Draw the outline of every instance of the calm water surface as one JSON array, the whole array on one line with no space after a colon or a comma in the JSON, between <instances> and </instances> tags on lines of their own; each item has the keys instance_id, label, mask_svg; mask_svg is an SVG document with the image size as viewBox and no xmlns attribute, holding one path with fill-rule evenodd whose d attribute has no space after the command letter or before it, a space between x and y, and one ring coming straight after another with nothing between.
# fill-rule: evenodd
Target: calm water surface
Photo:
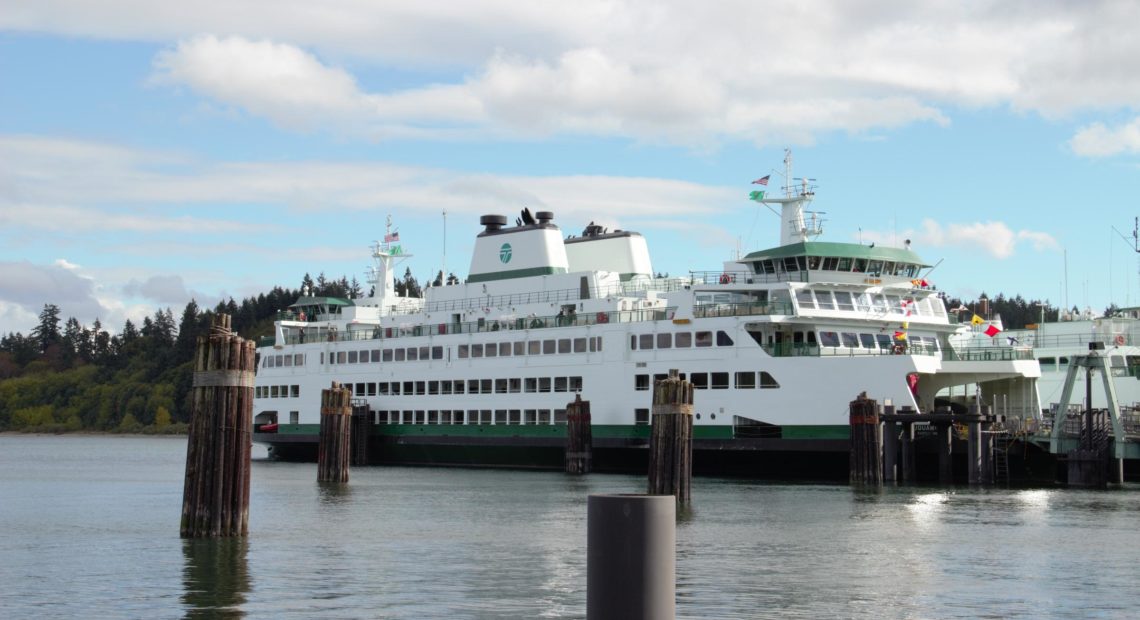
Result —
<instances>
[{"instance_id":1,"label":"calm water surface","mask_svg":"<svg viewBox=\"0 0 1140 620\"><path fill-rule=\"evenodd\" d=\"M244 541L182 541L179 537L185 438L0 435L0 616L7 618L172 618L177 617L326 618L572 618L585 616L586 497L589 493L641 492L641 477L598 475L576 478L558 473L391 467L354 469L347 488L323 487L315 483L315 465L255 461L252 473L250 536ZM881 618L1072 617L1133 618L1139 616L1140 485L1105 491L892 488L879 492L858 492L844 486L800 486L700 478L694 483L693 508L677 529L678 618Z\"/></svg>"}]
</instances>

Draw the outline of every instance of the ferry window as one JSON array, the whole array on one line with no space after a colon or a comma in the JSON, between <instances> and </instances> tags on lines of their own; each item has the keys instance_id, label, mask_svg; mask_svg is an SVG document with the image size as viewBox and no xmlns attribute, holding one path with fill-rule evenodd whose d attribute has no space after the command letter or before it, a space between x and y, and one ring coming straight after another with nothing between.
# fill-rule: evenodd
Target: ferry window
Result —
<instances>
[{"instance_id":1,"label":"ferry window","mask_svg":"<svg viewBox=\"0 0 1140 620\"><path fill-rule=\"evenodd\" d=\"M929 302L933 315L942 317L946 315L946 309L943 300L940 298L931 296Z\"/></svg>"},{"instance_id":2,"label":"ferry window","mask_svg":"<svg viewBox=\"0 0 1140 620\"><path fill-rule=\"evenodd\" d=\"M264 363L264 367L266 368L270 368L274 367L274 356L266 356Z\"/></svg>"},{"instance_id":3,"label":"ferry window","mask_svg":"<svg viewBox=\"0 0 1140 620\"><path fill-rule=\"evenodd\" d=\"M636 408L635 411L635 425L650 425L650 410L647 408Z\"/></svg>"},{"instance_id":4,"label":"ferry window","mask_svg":"<svg viewBox=\"0 0 1140 620\"><path fill-rule=\"evenodd\" d=\"M570 376L569 379L569 388L571 392L581 392L583 384L581 376Z\"/></svg>"},{"instance_id":5,"label":"ferry window","mask_svg":"<svg viewBox=\"0 0 1140 620\"><path fill-rule=\"evenodd\" d=\"M589 351L592 352L600 351L602 347L601 341L601 337L590 337L589 340Z\"/></svg>"},{"instance_id":6,"label":"ferry window","mask_svg":"<svg viewBox=\"0 0 1140 620\"><path fill-rule=\"evenodd\" d=\"M360 350L358 360L359 363L369 363L369 350Z\"/></svg>"},{"instance_id":7,"label":"ferry window","mask_svg":"<svg viewBox=\"0 0 1140 620\"><path fill-rule=\"evenodd\" d=\"M793 333L793 345L799 346L803 344L804 336L804 332L798 331Z\"/></svg>"},{"instance_id":8,"label":"ferry window","mask_svg":"<svg viewBox=\"0 0 1140 620\"><path fill-rule=\"evenodd\" d=\"M423 346L419 348L419 360L428 360L430 357L430 346Z\"/></svg>"},{"instance_id":9,"label":"ferry window","mask_svg":"<svg viewBox=\"0 0 1140 620\"><path fill-rule=\"evenodd\" d=\"M276 385L272 385L274 386L270 386L270 396L273 398L277 398L279 395L278 390L278 386Z\"/></svg>"},{"instance_id":10,"label":"ferry window","mask_svg":"<svg viewBox=\"0 0 1140 620\"><path fill-rule=\"evenodd\" d=\"M574 353L582 353L587 351L586 338L575 338L573 341L573 349Z\"/></svg>"},{"instance_id":11,"label":"ferry window","mask_svg":"<svg viewBox=\"0 0 1140 620\"><path fill-rule=\"evenodd\" d=\"M498 349L497 345L493 343L488 343L485 348L485 357L491 358L492 357L496 357Z\"/></svg>"},{"instance_id":12,"label":"ferry window","mask_svg":"<svg viewBox=\"0 0 1140 620\"><path fill-rule=\"evenodd\" d=\"M499 345L499 356L501 357L510 356L512 353L512 343L508 342L500 342Z\"/></svg>"},{"instance_id":13,"label":"ferry window","mask_svg":"<svg viewBox=\"0 0 1140 620\"><path fill-rule=\"evenodd\" d=\"M401 415L402 423L406 424L410 424L414 422L413 412L409 410L404 410Z\"/></svg>"},{"instance_id":14,"label":"ferry window","mask_svg":"<svg viewBox=\"0 0 1140 620\"><path fill-rule=\"evenodd\" d=\"M553 424L554 421L551 415L551 410L547 409L539 409L538 412L538 423L543 424Z\"/></svg>"},{"instance_id":15,"label":"ferry window","mask_svg":"<svg viewBox=\"0 0 1140 620\"><path fill-rule=\"evenodd\" d=\"M631 335L630 338L630 350L635 350L639 347L637 347L637 342L638 338L637 335Z\"/></svg>"},{"instance_id":16,"label":"ferry window","mask_svg":"<svg viewBox=\"0 0 1140 620\"><path fill-rule=\"evenodd\" d=\"M888 334L876 334L876 339L878 346L881 350L890 350L892 347L891 336Z\"/></svg>"},{"instance_id":17,"label":"ferry window","mask_svg":"<svg viewBox=\"0 0 1140 620\"><path fill-rule=\"evenodd\" d=\"M862 347L868 349L876 349L876 344L874 335L866 333L860 333L859 337Z\"/></svg>"},{"instance_id":18,"label":"ferry window","mask_svg":"<svg viewBox=\"0 0 1140 620\"><path fill-rule=\"evenodd\" d=\"M640 334L639 339L638 348L645 350L646 349L653 349L653 342L654 338L653 334Z\"/></svg>"},{"instance_id":19,"label":"ferry window","mask_svg":"<svg viewBox=\"0 0 1140 620\"><path fill-rule=\"evenodd\" d=\"M389 385L389 391L391 395L400 395L401 391L400 392L401 382L391 382Z\"/></svg>"},{"instance_id":20,"label":"ferry window","mask_svg":"<svg viewBox=\"0 0 1140 620\"><path fill-rule=\"evenodd\" d=\"M785 257L783 264L784 270L787 272L792 272L796 271L800 269L797 259L797 257Z\"/></svg>"},{"instance_id":21,"label":"ferry window","mask_svg":"<svg viewBox=\"0 0 1140 620\"><path fill-rule=\"evenodd\" d=\"M528 409L523 411L523 424L528 425L533 425L537 424L537 410L533 409Z\"/></svg>"},{"instance_id":22,"label":"ferry window","mask_svg":"<svg viewBox=\"0 0 1140 620\"><path fill-rule=\"evenodd\" d=\"M850 311L854 310L854 307L851 294L850 292L842 291L837 291L834 293L839 310L844 311Z\"/></svg>"},{"instance_id":23,"label":"ferry window","mask_svg":"<svg viewBox=\"0 0 1140 620\"><path fill-rule=\"evenodd\" d=\"M825 257L823 264L823 269L833 271L837 269L838 263L838 259L835 257Z\"/></svg>"},{"instance_id":24,"label":"ferry window","mask_svg":"<svg viewBox=\"0 0 1140 620\"><path fill-rule=\"evenodd\" d=\"M299 423L299 411L290 411L290 424L294 424L294 425Z\"/></svg>"},{"instance_id":25,"label":"ferry window","mask_svg":"<svg viewBox=\"0 0 1140 620\"><path fill-rule=\"evenodd\" d=\"M492 379L481 379L480 382L480 389L481 393L486 394L492 394Z\"/></svg>"},{"instance_id":26,"label":"ferry window","mask_svg":"<svg viewBox=\"0 0 1140 620\"><path fill-rule=\"evenodd\" d=\"M399 348L394 350L394 361L399 362L405 361L405 349Z\"/></svg>"},{"instance_id":27,"label":"ferry window","mask_svg":"<svg viewBox=\"0 0 1140 620\"><path fill-rule=\"evenodd\" d=\"M932 313L930 309L930 302L929 298L924 298L919 300L915 304L917 312L919 316L930 316Z\"/></svg>"},{"instance_id":28,"label":"ferry window","mask_svg":"<svg viewBox=\"0 0 1140 620\"><path fill-rule=\"evenodd\" d=\"M532 340L528 342L528 355L539 355L541 352L541 341L536 340Z\"/></svg>"},{"instance_id":29,"label":"ferry window","mask_svg":"<svg viewBox=\"0 0 1140 620\"><path fill-rule=\"evenodd\" d=\"M756 385L756 374L753 372L735 372L735 385L737 389L755 389Z\"/></svg>"},{"instance_id":30,"label":"ferry window","mask_svg":"<svg viewBox=\"0 0 1140 620\"><path fill-rule=\"evenodd\" d=\"M543 341L543 354L554 354L556 349L555 340L550 339Z\"/></svg>"},{"instance_id":31,"label":"ferry window","mask_svg":"<svg viewBox=\"0 0 1140 620\"><path fill-rule=\"evenodd\" d=\"M460 359L469 358L469 345L458 345L458 356Z\"/></svg>"},{"instance_id":32,"label":"ferry window","mask_svg":"<svg viewBox=\"0 0 1140 620\"><path fill-rule=\"evenodd\" d=\"M370 357L369 361L373 363L380 362L381 351L378 349L373 349L369 351Z\"/></svg>"},{"instance_id":33,"label":"ferry window","mask_svg":"<svg viewBox=\"0 0 1140 620\"><path fill-rule=\"evenodd\" d=\"M347 359L346 352L342 351L337 352L337 364L345 364Z\"/></svg>"},{"instance_id":34,"label":"ferry window","mask_svg":"<svg viewBox=\"0 0 1140 620\"><path fill-rule=\"evenodd\" d=\"M491 410L480 410L480 424L492 424L492 414Z\"/></svg>"},{"instance_id":35,"label":"ferry window","mask_svg":"<svg viewBox=\"0 0 1140 620\"><path fill-rule=\"evenodd\" d=\"M696 333L696 347L712 347L712 333L708 331L700 331Z\"/></svg>"},{"instance_id":36,"label":"ferry window","mask_svg":"<svg viewBox=\"0 0 1140 620\"><path fill-rule=\"evenodd\" d=\"M821 331L819 334L820 345L827 347L835 347L839 346L839 337L837 333L832 331Z\"/></svg>"},{"instance_id":37,"label":"ferry window","mask_svg":"<svg viewBox=\"0 0 1140 620\"><path fill-rule=\"evenodd\" d=\"M692 373L690 379L693 384L695 389L708 389L708 374L703 372L698 373Z\"/></svg>"},{"instance_id":38,"label":"ferry window","mask_svg":"<svg viewBox=\"0 0 1140 620\"><path fill-rule=\"evenodd\" d=\"M456 394L464 394L465 390L465 382L462 380L456 380L453 384L453 392Z\"/></svg>"},{"instance_id":39,"label":"ferry window","mask_svg":"<svg viewBox=\"0 0 1140 620\"><path fill-rule=\"evenodd\" d=\"M508 381L508 391L511 393L517 393L521 392L521 378L510 378Z\"/></svg>"},{"instance_id":40,"label":"ferry window","mask_svg":"<svg viewBox=\"0 0 1140 620\"><path fill-rule=\"evenodd\" d=\"M889 312L896 313L906 314L906 309L900 296L892 295L887 295L887 301Z\"/></svg>"},{"instance_id":41,"label":"ferry window","mask_svg":"<svg viewBox=\"0 0 1140 620\"><path fill-rule=\"evenodd\" d=\"M692 346L692 332L679 332L674 335L674 344L676 348L688 348Z\"/></svg>"},{"instance_id":42,"label":"ferry window","mask_svg":"<svg viewBox=\"0 0 1140 620\"><path fill-rule=\"evenodd\" d=\"M570 353L572 347L570 339L558 339L558 353L563 354Z\"/></svg>"},{"instance_id":43,"label":"ferry window","mask_svg":"<svg viewBox=\"0 0 1140 620\"><path fill-rule=\"evenodd\" d=\"M507 379L503 378L495 379L495 393L507 393Z\"/></svg>"},{"instance_id":44,"label":"ferry window","mask_svg":"<svg viewBox=\"0 0 1140 620\"><path fill-rule=\"evenodd\" d=\"M728 389L729 385L729 373L725 372L713 372L711 375L711 385L712 389Z\"/></svg>"},{"instance_id":45,"label":"ferry window","mask_svg":"<svg viewBox=\"0 0 1140 620\"><path fill-rule=\"evenodd\" d=\"M525 392L530 393L536 393L538 390L538 383L537 378L532 377L528 377L524 379L524 388Z\"/></svg>"},{"instance_id":46,"label":"ferry window","mask_svg":"<svg viewBox=\"0 0 1140 620\"><path fill-rule=\"evenodd\" d=\"M374 382L368 382L367 385L367 396L375 396L377 393L377 384Z\"/></svg>"},{"instance_id":47,"label":"ferry window","mask_svg":"<svg viewBox=\"0 0 1140 620\"><path fill-rule=\"evenodd\" d=\"M661 349L666 349L671 348L672 344L672 333L658 333L656 336L656 348Z\"/></svg>"},{"instance_id":48,"label":"ferry window","mask_svg":"<svg viewBox=\"0 0 1140 620\"><path fill-rule=\"evenodd\" d=\"M564 392L568 391L568 381L567 377L554 377L554 392Z\"/></svg>"},{"instance_id":49,"label":"ferry window","mask_svg":"<svg viewBox=\"0 0 1140 620\"><path fill-rule=\"evenodd\" d=\"M282 367L284 364L282 355L276 355L275 358L275 366L280 367Z\"/></svg>"},{"instance_id":50,"label":"ferry window","mask_svg":"<svg viewBox=\"0 0 1140 620\"><path fill-rule=\"evenodd\" d=\"M857 310L868 312L873 309L872 295L864 293L860 294L854 294L854 298Z\"/></svg>"},{"instance_id":51,"label":"ferry window","mask_svg":"<svg viewBox=\"0 0 1140 620\"><path fill-rule=\"evenodd\" d=\"M444 380L440 382L440 390L441 394L448 395L452 393L452 382L449 380Z\"/></svg>"},{"instance_id":52,"label":"ferry window","mask_svg":"<svg viewBox=\"0 0 1140 620\"><path fill-rule=\"evenodd\" d=\"M843 346L849 348L857 348L860 346L858 338L856 334L848 332L844 332L841 334L842 342Z\"/></svg>"},{"instance_id":53,"label":"ferry window","mask_svg":"<svg viewBox=\"0 0 1140 620\"><path fill-rule=\"evenodd\" d=\"M438 411L434 410L429 410L427 413L427 424L438 424L439 416Z\"/></svg>"},{"instance_id":54,"label":"ferry window","mask_svg":"<svg viewBox=\"0 0 1140 620\"><path fill-rule=\"evenodd\" d=\"M428 395L436 395L440 393L440 381L428 381Z\"/></svg>"},{"instance_id":55,"label":"ferry window","mask_svg":"<svg viewBox=\"0 0 1140 620\"><path fill-rule=\"evenodd\" d=\"M415 381L415 395L423 395L425 392L425 381Z\"/></svg>"},{"instance_id":56,"label":"ferry window","mask_svg":"<svg viewBox=\"0 0 1140 620\"><path fill-rule=\"evenodd\" d=\"M289 367L293 366L292 365L292 355L285 355L283 359L284 363L284 366Z\"/></svg>"},{"instance_id":57,"label":"ferry window","mask_svg":"<svg viewBox=\"0 0 1140 620\"><path fill-rule=\"evenodd\" d=\"M414 415L414 424L425 424L425 410L415 410Z\"/></svg>"},{"instance_id":58,"label":"ferry window","mask_svg":"<svg viewBox=\"0 0 1140 620\"><path fill-rule=\"evenodd\" d=\"M455 410L452 412L453 420L452 420L454 424L465 424L465 416L463 410Z\"/></svg>"},{"instance_id":59,"label":"ferry window","mask_svg":"<svg viewBox=\"0 0 1140 620\"><path fill-rule=\"evenodd\" d=\"M1060 368L1064 368L1068 366L1069 364L1069 358L1067 357L1060 357L1058 360L1058 364Z\"/></svg>"},{"instance_id":60,"label":"ferry window","mask_svg":"<svg viewBox=\"0 0 1140 620\"><path fill-rule=\"evenodd\" d=\"M419 359L418 350L416 347L409 347L406 351L406 359L409 361L416 361Z\"/></svg>"},{"instance_id":61,"label":"ferry window","mask_svg":"<svg viewBox=\"0 0 1140 620\"><path fill-rule=\"evenodd\" d=\"M358 359L357 355L357 351L348 351L347 354L347 359L348 363L357 363Z\"/></svg>"},{"instance_id":62,"label":"ferry window","mask_svg":"<svg viewBox=\"0 0 1140 620\"><path fill-rule=\"evenodd\" d=\"M471 344L471 358L483 358L483 344Z\"/></svg>"},{"instance_id":63,"label":"ferry window","mask_svg":"<svg viewBox=\"0 0 1140 620\"><path fill-rule=\"evenodd\" d=\"M779 384L775 380L772 375L765 371L760 371L760 385L761 389L768 389L779 388Z\"/></svg>"},{"instance_id":64,"label":"ferry window","mask_svg":"<svg viewBox=\"0 0 1140 620\"><path fill-rule=\"evenodd\" d=\"M480 394L480 380L473 379L468 381L468 394Z\"/></svg>"},{"instance_id":65,"label":"ferry window","mask_svg":"<svg viewBox=\"0 0 1140 620\"><path fill-rule=\"evenodd\" d=\"M881 274L886 275L894 275L895 266L894 262L887 261L882 263L881 270Z\"/></svg>"},{"instance_id":66,"label":"ferry window","mask_svg":"<svg viewBox=\"0 0 1140 620\"><path fill-rule=\"evenodd\" d=\"M718 330L716 333L717 342L717 346L733 346L734 342L730 336L726 332L722 330Z\"/></svg>"},{"instance_id":67,"label":"ferry window","mask_svg":"<svg viewBox=\"0 0 1140 620\"><path fill-rule=\"evenodd\" d=\"M885 296L880 294L881 295L871 295L874 305L875 310L880 313L889 313L891 310Z\"/></svg>"},{"instance_id":68,"label":"ferry window","mask_svg":"<svg viewBox=\"0 0 1140 620\"><path fill-rule=\"evenodd\" d=\"M851 269L852 259L848 257L839 257L836 269L841 272L849 272Z\"/></svg>"},{"instance_id":69,"label":"ferry window","mask_svg":"<svg viewBox=\"0 0 1140 620\"><path fill-rule=\"evenodd\" d=\"M551 391L551 379L548 377L539 377L539 392L546 393Z\"/></svg>"},{"instance_id":70,"label":"ferry window","mask_svg":"<svg viewBox=\"0 0 1140 620\"><path fill-rule=\"evenodd\" d=\"M443 359L443 346L432 346L431 351L432 359Z\"/></svg>"},{"instance_id":71,"label":"ferry window","mask_svg":"<svg viewBox=\"0 0 1140 620\"><path fill-rule=\"evenodd\" d=\"M796 298L800 307L806 309L815 309L816 307L814 299L810 290L802 289L796 292Z\"/></svg>"},{"instance_id":72,"label":"ferry window","mask_svg":"<svg viewBox=\"0 0 1140 620\"><path fill-rule=\"evenodd\" d=\"M480 416L478 410L467 410L467 424L480 424Z\"/></svg>"},{"instance_id":73,"label":"ferry window","mask_svg":"<svg viewBox=\"0 0 1140 620\"><path fill-rule=\"evenodd\" d=\"M567 424L566 409L555 409L553 414L554 416L554 424Z\"/></svg>"},{"instance_id":74,"label":"ferry window","mask_svg":"<svg viewBox=\"0 0 1140 620\"><path fill-rule=\"evenodd\" d=\"M835 303L831 291L820 291L816 290L815 294L818 305L820 309L829 310L835 310Z\"/></svg>"},{"instance_id":75,"label":"ferry window","mask_svg":"<svg viewBox=\"0 0 1140 620\"><path fill-rule=\"evenodd\" d=\"M290 388L290 396L294 398L300 397L299 396L299 385L291 385Z\"/></svg>"},{"instance_id":76,"label":"ferry window","mask_svg":"<svg viewBox=\"0 0 1140 620\"><path fill-rule=\"evenodd\" d=\"M859 258L854 260L853 271L857 272L862 273L867 271L867 263L866 259Z\"/></svg>"},{"instance_id":77,"label":"ferry window","mask_svg":"<svg viewBox=\"0 0 1140 620\"><path fill-rule=\"evenodd\" d=\"M382 358L384 362L389 362L393 361L393 349L384 349L382 354Z\"/></svg>"},{"instance_id":78,"label":"ferry window","mask_svg":"<svg viewBox=\"0 0 1140 620\"><path fill-rule=\"evenodd\" d=\"M495 410L494 415L494 424L498 424L502 425L507 423L507 410Z\"/></svg>"},{"instance_id":79,"label":"ferry window","mask_svg":"<svg viewBox=\"0 0 1140 620\"><path fill-rule=\"evenodd\" d=\"M523 341L513 342L513 355L518 356L522 356L526 354L526 342Z\"/></svg>"}]
</instances>

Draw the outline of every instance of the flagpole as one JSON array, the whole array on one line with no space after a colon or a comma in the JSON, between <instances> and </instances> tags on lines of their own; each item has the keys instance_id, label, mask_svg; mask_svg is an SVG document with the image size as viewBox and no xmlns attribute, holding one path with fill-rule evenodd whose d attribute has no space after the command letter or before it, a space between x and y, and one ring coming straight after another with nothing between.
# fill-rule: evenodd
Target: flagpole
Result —
<instances>
[{"instance_id":1,"label":"flagpole","mask_svg":"<svg viewBox=\"0 0 1140 620\"><path fill-rule=\"evenodd\" d=\"M443 220L443 241L442 264L441 278L443 284L446 284L448 276L446 269L446 251L447 237L446 239L447 227L446 225L447 221L447 213L445 208L442 212Z\"/></svg>"}]
</instances>

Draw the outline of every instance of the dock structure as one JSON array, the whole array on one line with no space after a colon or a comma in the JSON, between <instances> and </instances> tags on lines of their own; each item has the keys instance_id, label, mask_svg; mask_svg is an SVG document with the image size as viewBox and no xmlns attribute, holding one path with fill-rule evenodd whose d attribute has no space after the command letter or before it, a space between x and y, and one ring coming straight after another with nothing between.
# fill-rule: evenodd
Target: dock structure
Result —
<instances>
[{"instance_id":1,"label":"dock structure","mask_svg":"<svg viewBox=\"0 0 1140 620\"><path fill-rule=\"evenodd\" d=\"M939 484L950 485L954 483L953 456L954 437L953 430L956 425L965 425L967 429L967 474L970 484L988 484L993 480L992 459L987 455L993 452L985 447L990 440L989 423L992 417L977 408L967 413L954 413L947 409L932 413L918 413L907 406L895 412L884 412L877 417L883 426L883 480L910 483L917 481L915 446L915 425L924 425L935 428L935 447ZM854 468L856 429L853 421L852 428L852 456ZM854 469L851 482L856 482ZM852 401L853 410L858 401ZM861 430L866 435L870 430Z\"/></svg>"},{"instance_id":2,"label":"dock structure","mask_svg":"<svg viewBox=\"0 0 1140 620\"><path fill-rule=\"evenodd\" d=\"M691 382L679 378L679 370L670 368L668 377L658 381L654 384L650 442L650 457L648 479L648 494L653 495L674 495L679 503L686 504L691 500L693 404L694 387Z\"/></svg>"},{"instance_id":3,"label":"dock structure","mask_svg":"<svg viewBox=\"0 0 1140 620\"><path fill-rule=\"evenodd\" d=\"M880 425L879 406L876 400L868 398L865 391L849 404L850 448L850 484L878 485L882 484L884 476L882 431Z\"/></svg>"},{"instance_id":4,"label":"dock structure","mask_svg":"<svg viewBox=\"0 0 1140 620\"><path fill-rule=\"evenodd\" d=\"M182 538L208 538L242 536L248 534L250 467L255 350L253 341L243 339L231 330L231 317L226 314L217 314L213 318L209 333L198 337L194 363L193 389L191 395L191 416L188 441L180 533Z\"/></svg>"},{"instance_id":5,"label":"dock structure","mask_svg":"<svg viewBox=\"0 0 1140 620\"><path fill-rule=\"evenodd\" d=\"M318 482L347 483L349 479L349 468L351 451L352 391L333 381L330 388L322 390L321 401L321 422L318 457Z\"/></svg>"},{"instance_id":6,"label":"dock structure","mask_svg":"<svg viewBox=\"0 0 1140 620\"><path fill-rule=\"evenodd\" d=\"M590 400L583 401L578 393L573 401L567 405L566 413L567 419L565 457L565 472L573 474L583 474L590 473L592 469L592 423L590 409Z\"/></svg>"},{"instance_id":7,"label":"dock structure","mask_svg":"<svg viewBox=\"0 0 1140 620\"><path fill-rule=\"evenodd\" d=\"M1104 342L1089 342L1089 355L1072 357L1063 387L1061 400L1054 414L1050 438L1050 452L1065 456L1067 463L1067 481L1070 486L1103 487L1109 482L1121 482L1123 478L1123 460L1126 456L1130 442L1125 432L1108 358L1103 354ZM1083 410L1076 423L1077 437L1076 445L1066 445L1063 439L1066 419L1077 375L1082 369L1085 373L1085 401ZM1098 411L1092 407L1093 378L1096 373L1101 376L1108 408Z\"/></svg>"}]
</instances>

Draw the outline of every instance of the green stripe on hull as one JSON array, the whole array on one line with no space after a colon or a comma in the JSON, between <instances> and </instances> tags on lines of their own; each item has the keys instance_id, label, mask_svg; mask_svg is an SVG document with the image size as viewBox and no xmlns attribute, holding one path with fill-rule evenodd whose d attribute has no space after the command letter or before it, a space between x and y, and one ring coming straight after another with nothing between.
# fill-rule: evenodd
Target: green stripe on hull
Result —
<instances>
[{"instance_id":1,"label":"green stripe on hull","mask_svg":"<svg viewBox=\"0 0 1140 620\"><path fill-rule=\"evenodd\" d=\"M524 277L528 277L566 273L566 269L559 267L538 267L532 268L469 275L467 283L475 283Z\"/></svg>"},{"instance_id":2,"label":"green stripe on hull","mask_svg":"<svg viewBox=\"0 0 1140 620\"><path fill-rule=\"evenodd\" d=\"M566 425L434 425L412 424L382 424L370 426L370 435L382 436L516 437L566 437ZM783 439L847 439L849 435L847 426L799 426L795 427L783 427ZM608 439L649 439L651 429L650 425L593 425L591 430L594 437ZM734 439L733 428L728 426L698 426L693 429L693 439ZM294 436L319 436L320 424L281 424L276 434Z\"/></svg>"},{"instance_id":3,"label":"green stripe on hull","mask_svg":"<svg viewBox=\"0 0 1140 620\"><path fill-rule=\"evenodd\" d=\"M782 439L840 439L845 440L850 438L850 427L847 425L815 425L811 426L782 426Z\"/></svg>"}]
</instances>

